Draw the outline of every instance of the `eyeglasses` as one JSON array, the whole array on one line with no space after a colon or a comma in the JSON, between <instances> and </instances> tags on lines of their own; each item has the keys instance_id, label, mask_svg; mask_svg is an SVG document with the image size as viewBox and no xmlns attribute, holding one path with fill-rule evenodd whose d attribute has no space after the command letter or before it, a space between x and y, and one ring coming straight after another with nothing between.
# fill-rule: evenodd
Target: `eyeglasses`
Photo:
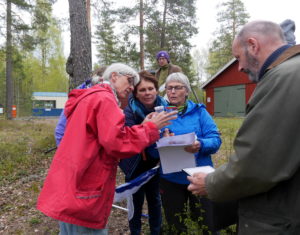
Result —
<instances>
[{"instance_id":1,"label":"eyeglasses","mask_svg":"<svg viewBox=\"0 0 300 235\"><path fill-rule=\"evenodd\" d=\"M123 74L119 73L119 75L127 77L128 83L133 86L134 86L134 77L126 74Z\"/></svg>"},{"instance_id":2,"label":"eyeglasses","mask_svg":"<svg viewBox=\"0 0 300 235\"><path fill-rule=\"evenodd\" d=\"M133 86L134 86L134 77L127 76L125 75L127 78L129 84Z\"/></svg>"},{"instance_id":3,"label":"eyeglasses","mask_svg":"<svg viewBox=\"0 0 300 235\"><path fill-rule=\"evenodd\" d=\"M174 89L176 91L182 90L182 89L186 87L184 86L167 86L166 89L168 91L172 91Z\"/></svg>"}]
</instances>

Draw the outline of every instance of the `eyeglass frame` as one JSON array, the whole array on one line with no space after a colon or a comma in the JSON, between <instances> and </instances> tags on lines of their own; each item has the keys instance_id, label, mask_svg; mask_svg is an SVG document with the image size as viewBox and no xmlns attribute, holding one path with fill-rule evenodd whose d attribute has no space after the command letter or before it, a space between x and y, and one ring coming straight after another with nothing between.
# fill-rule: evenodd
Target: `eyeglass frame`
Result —
<instances>
[{"instance_id":1,"label":"eyeglass frame","mask_svg":"<svg viewBox=\"0 0 300 235\"><path fill-rule=\"evenodd\" d=\"M186 88L187 89L185 85L180 85L182 86L178 85L176 86L167 86L165 87L166 91L171 91L169 92L173 91L173 88L175 91L179 91L183 89L184 88Z\"/></svg>"},{"instance_id":2,"label":"eyeglass frame","mask_svg":"<svg viewBox=\"0 0 300 235\"><path fill-rule=\"evenodd\" d=\"M120 75L118 76L123 76L127 77L127 80L130 85L134 86L134 79L135 81L134 76L132 76L128 74L117 73Z\"/></svg>"}]
</instances>

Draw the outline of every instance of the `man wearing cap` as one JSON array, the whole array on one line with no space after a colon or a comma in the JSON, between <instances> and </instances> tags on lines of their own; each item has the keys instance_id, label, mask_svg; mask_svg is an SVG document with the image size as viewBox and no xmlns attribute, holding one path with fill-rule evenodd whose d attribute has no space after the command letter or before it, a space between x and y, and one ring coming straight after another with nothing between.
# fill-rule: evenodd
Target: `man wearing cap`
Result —
<instances>
[{"instance_id":1,"label":"man wearing cap","mask_svg":"<svg viewBox=\"0 0 300 235\"><path fill-rule=\"evenodd\" d=\"M164 84L167 76L172 73L178 72L182 72L182 70L179 66L171 64L170 61L170 57L167 51L159 51L156 55L156 59L158 63L159 67L159 69L155 72L155 76L158 80L159 84L159 87Z\"/></svg>"}]
</instances>

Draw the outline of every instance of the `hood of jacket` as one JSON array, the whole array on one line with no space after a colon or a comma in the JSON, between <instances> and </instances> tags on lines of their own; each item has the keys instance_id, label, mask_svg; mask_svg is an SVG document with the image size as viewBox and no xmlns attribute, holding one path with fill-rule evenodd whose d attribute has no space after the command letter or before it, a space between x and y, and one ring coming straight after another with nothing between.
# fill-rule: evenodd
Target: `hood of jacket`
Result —
<instances>
[{"instance_id":1,"label":"hood of jacket","mask_svg":"<svg viewBox=\"0 0 300 235\"><path fill-rule=\"evenodd\" d=\"M73 112L76 108L79 102L86 97L91 94L97 92L102 92L104 91L113 93L112 89L109 84L99 84L87 89L75 89L70 92L68 96L68 99L66 103L64 113L65 111L65 116L68 118Z\"/></svg>"}]
</instances>

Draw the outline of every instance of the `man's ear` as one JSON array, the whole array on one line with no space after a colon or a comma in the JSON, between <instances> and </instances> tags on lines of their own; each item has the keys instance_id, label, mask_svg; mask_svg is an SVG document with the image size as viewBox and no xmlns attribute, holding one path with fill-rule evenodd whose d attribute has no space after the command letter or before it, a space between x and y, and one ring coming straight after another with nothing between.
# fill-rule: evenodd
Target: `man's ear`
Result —
<instances>
[{"instance_id":1,"label":"man's ear","mask_svg":"<svg viewBox=\"0 0 300 235\"><path fill-rule=\"evenodd\" d=\"M257 39L255 38L248 38L247 42L248 48L249 53L252 55L257 55L257 54L259 50L259 43Z\"/></svg>"}]
</instances>

